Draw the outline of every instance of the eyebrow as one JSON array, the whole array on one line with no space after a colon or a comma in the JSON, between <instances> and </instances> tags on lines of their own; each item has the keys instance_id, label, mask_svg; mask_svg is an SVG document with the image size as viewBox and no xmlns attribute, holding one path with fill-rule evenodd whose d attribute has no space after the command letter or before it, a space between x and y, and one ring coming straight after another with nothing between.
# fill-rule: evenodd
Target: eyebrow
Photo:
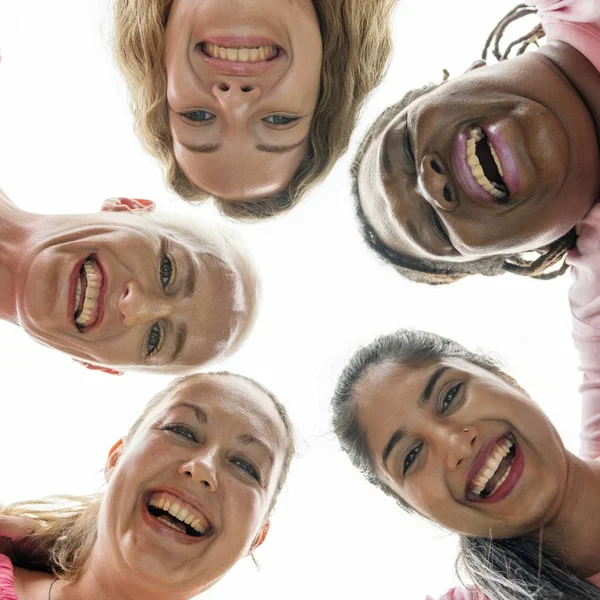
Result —
<instances>
[{"instance_id":1,"label":"eyebrow","mask_svg":"<svg viewBox=\"0 0 600 600\"><path fill-rule=\"evenodd\" d=\"M435 386L440 378L449 368L448 366L443 366L436 370L429 379L422 393L418 399L417 404L420 408L424 408L430 399ZM390 455L399 442L401 441L406 434L405 428L399 428L392 435L382 454L383 464L385 465Z\"/></svg>"},{"instance_id":2,"label":"eyebrow","mask_svg":"<svg viewBox=\"0 0 600 600\"><path fill-rule=\"evenodd\" d=\"M251 434L244 434L237 437L238 441L245 445L256 444L262 447L266 452L271 465L273 465L275 461L275 457L273 452L269 446L264 442L258 438Z\"/></svg>"},{"instance_id":3,"label":"eyebrow","mask_svg":"<svg viewBox=\"0 0 600 600\"><path fill-rule=\"evenodd\" d=\"M193 295L196 287L196 271L190 261L188 263L188 268L185 279L184 292L184 297L189 298Z\"/></svg>"},{"instance_id":4,"label":"eyebrow","mask_svg":"<svg viewBox=\"0 0 600 600\"><path fill-rule=\"evenodd\" d=\"M176 332L176 336L175 347L169 362L173 363L178 357L181 353L185 345L188 333L188 329L186 324L182 322L178 324Z\"/></svg>"},{"instance_id":5,"label":"eyebrow","mask_svg":"<svg viewBox=\"0 0 600 600\"><path fill-rule=\"evenodd\" d=\"M192 145L188 145L180 141L181 146L182 146L189 151L195 153L212 153L217 152L221 148L221 144L208 144Z\"/></svg>"},{"instance_id":6,"label":"eyebrow","mask_svg":"<svg viewBox=\"0 0 600 600\"><path fill-rule=\"evenodd\" d=\"M198 421L204 425L208 423L208 418L207 414L203 409L196 405L192 403L184 402L180 402L173 405L172 408L186 408L190 409L194 412L196 417Z\"/></svg>"},{"instance_id":7,"label":"eyebrow","mask_svg":"<svg viewBox=\"0 0 600 600\"><path fill-rule=\"evenodd\" d=\"M281 154L289 152L294 149L304 144L307 138L305 137L295 144L284 146L270 145L260 144L256 146L256 149L265 152Z\"/></svg>"}]
</instances>

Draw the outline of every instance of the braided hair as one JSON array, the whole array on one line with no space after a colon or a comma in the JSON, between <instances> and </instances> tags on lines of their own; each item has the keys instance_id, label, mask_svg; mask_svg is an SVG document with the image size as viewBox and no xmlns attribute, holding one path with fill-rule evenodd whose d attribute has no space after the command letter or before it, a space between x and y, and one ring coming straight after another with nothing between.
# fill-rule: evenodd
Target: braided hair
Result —
<instances>
[{"instance_id":1,"label":"braided hair","mask_svg":"<svg viewBox=\"0 0 600 600\"><path fill-rule=\"evenodd\" d=\"M575 246L576 236L574 228L548 246L542 253L531 252L491 256L472 261L457 263L446 261L435 261L409 256L396 251L388 246L381 238L366 217L362 208L358 183L358 176L361 163L367 150L375 138L383 132L392 119L416 99L437 88L446 81L448 73L444 70L444 80L439 84L430 84L421 88L409 91L400 101L384 110L370 127L360 144L351 167L352 191L356 213L363 238L369 247L385 262L393 265L400 274L413 281L435 285L451 283L469 275L480 274L492 277L507 272L535 279L544 280L553 279L565 273L569 266L565 261L567 251ZM504 50L500 48L502 39L508 26L520 18L537 13L536 9L525 4L519 4L500 20L486 40L481 56L485 61L490 51L498 61L506 60L516 48L516 55L523 54L529 45L536 44L545 35L540 22L528 33L510 42Z\"/></svg>"}]
</instances>

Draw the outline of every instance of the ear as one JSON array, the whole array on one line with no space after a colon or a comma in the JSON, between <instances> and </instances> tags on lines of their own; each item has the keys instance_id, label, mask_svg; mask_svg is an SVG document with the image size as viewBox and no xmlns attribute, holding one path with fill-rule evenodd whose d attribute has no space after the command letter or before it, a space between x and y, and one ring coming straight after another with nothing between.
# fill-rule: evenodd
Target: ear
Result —
<instances>
[{"instance_id":1,"label":"ear","mask_svg":"<svg viewBox=\"0 0 600 600\"><path fill-rule=\"evenodd\" d=\"M105 480L108 482L123 452L124 446L125 438L122 438L113 445L109 451L107 461L105 465L104 472Z\"/></svg>"},{"instance_id":2,"label":"ear","mask_svg":"<svg viewBox=\"0 0 600 600\"><path fill-rule=\"evenodd\" d=\"M467 70L466 72L469 72L479 68L487 66L487 64L485 60L481 59L477 59L477 60L473 62Z\"/></svg>"},{"instance_id":3,"label":"ear","mask_svg":"<svg viewBox=\"0 0 600 600\"><path fill-rule=\"evenodd\" d=\"M155 208L155 204L153 201L145 199L119 198L111 198L104 201L101 208L101 211L119 212L152 212Z\"/></svg>"},{"instance_id":4,"label":"ear","mask_svg":"<svg viewBox=\"0 0 600 600\"><path fill-rule=\"evenodd\" d=\"M104 367L99 365L95 365L91 363L77 359L72 359L76 362L80 364L86 368L90 370L99 371L113 375L121 375L124 373L118 370L107 367Z\"/></svg>"},{"instance_id":5,"label":"ear","mask_svg":"<svg viewBox=\"0 0 600 600\"><path fill-rule=\"evenodd\" d=\"M251 546L249 553L250 554L256 550L265 540L270 527L270 521L267 521L259 532L254 539Z\"/></svg>"}]
</instances>

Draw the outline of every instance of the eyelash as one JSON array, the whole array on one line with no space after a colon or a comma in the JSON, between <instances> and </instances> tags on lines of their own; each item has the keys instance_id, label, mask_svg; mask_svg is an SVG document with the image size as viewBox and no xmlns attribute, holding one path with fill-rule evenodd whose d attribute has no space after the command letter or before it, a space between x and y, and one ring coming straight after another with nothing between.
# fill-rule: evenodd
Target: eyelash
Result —
<instances>
[{"instance_id":1,"label":"eyelash","mask_svg":"<svg viewBox=\"0 0 600 600\"><path fill-rule=\"evenodd\" d=\"M449 389L443 396L441 400L441 406L439 410L442 414L446 412L448 408L454 401L459 392L463 386L463 382L460 382ZM420 453L422 448L422 444L419 444L412 448L404 458L402 470L404 476L405 475ZM448 404L444 403L449 399Z\"/></svg>"},{"instance_id":2,"label":"eyelash","mask_svg":"<svg viewBox=\"0 0 600 600\"><path fill-rule=\"evenodd\" d=\"M272 126L279 127L283 127L297 121L300 117L293 117L282 115L271 115L264 118L263 121L268 124ZM270 119L278 120L282 120L285 122L273 122L268 120Z\"/></svg>"},{"instance_id":3,"label":"eyelash","mask_svg":"<svg viewBox=\"0 0 600 600\"><path fill-rule=\"evenodd\" d=\"M162 288L165 290L172 284L175 277L176 268L173 261L169 255L164 253L161 258L159 269L159 277ZM146 352L147 356L151 356L157 353L160 349L163 339L163 330L160 324L157 322L152 325L148 333L146 340Z\"/></svg>"},{"instance_id":4,"label":"eyelash","mask_svg":"<svg viewBox=\"0 0 600 600\"><path fill-rule=\"evenodd\" d=\"M449 237L444 226L443 225L439 216L434 208L430 206L428 209L430 225L442 240L447 244L453 247Z\"/></svg>"},{"instance_id":5,"label":"eyelash","mask_svg":"<svg viewBox=\"0 0 600 600\"><path fill-rule=\"evenodd\" d=\"M214 119L215 115L207 111L190 111L192 112L180 113L182 117L189 121L196 123L205 123L210 121ZM199 115L208 116L208 118L194 118Z\"/></svg>"},{"instance_id":6,"label":"eyelash","mask_svg":"<svg viewBox=\"0 0 600 600\"><path fill-rule=\"evenodd\" d=\"M171 423L160 426L161 431L170 431L181 437L185 437L187 439L196 443L199 441L193 431L187 426L177 423ZM249 475L261 485L263 482L261 473L249 462L240 458L233 458L229 461L238 467Z\"/></svg>"}]
</instances>

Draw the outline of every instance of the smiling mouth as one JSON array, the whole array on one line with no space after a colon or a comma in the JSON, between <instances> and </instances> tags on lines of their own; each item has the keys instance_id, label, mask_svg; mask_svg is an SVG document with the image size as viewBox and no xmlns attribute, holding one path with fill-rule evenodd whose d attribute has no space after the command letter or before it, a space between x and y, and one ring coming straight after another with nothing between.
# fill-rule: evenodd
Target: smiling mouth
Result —
<instances>
[{"instance_id":1,"label":"smiling mouth","mask_svg":"<svg viewBox=\"0 0 600 600\"><path fill-rule=\"evenodd\" d=\"M174 495L159 492L155 492L148 495L146 503L147 510L151 516L170 528L183 534L192 537L207 537L212 531L212 527L204 515L192 506L179 499L175 500Z\"/></svg>"},{"instance_id":2,"label":"smiling mouth","mask_svg":"<svg viewBox=\"0 0 600 600\"><path fill-rule=\"evenodd\" d=\"M498 201L503 203L509 201L509 191L504 179L504 171L495 149L491 141L481 127L477 126L473 126L468 133L466 148L466 161L477 184Z\"/></svg>"},{"instance_id":3,"label":"smiling mouth","mask_svg":"<svg viewBox=\"0 0 600 600\"><path fill-rule=\"evenodd\" d=\"M498 440L488 455L487 459L469 483L467 487L469 499L476 501L479 500L492 499L508 478L512 470L516 454L516 441L512 433L511 433Z\"/></svg>"},{"instance_id":4,"label":"smiling mouth","mask_svg":"<svg viewBox=\"0 0 600 600\"><path fill-rule=\"evenodd\" d=\"M254 63L271 61L277 58L282 50L276 45L248 46L234 46L230 47L222 46L209 42L203 42L199 45L202 52L209 57L224 61L242 63Z\"/></svg>"},{"instance_id":5,"label":"smiling mouth","mask_svg":"<svg viewBox=\"0 0 600 600\"><path fill-rule=\"evenodd\" d=\"M104 278L102 270L96 259L95 255L90 255L84 262L79 272L74 295L74 312L73 317L76 327L81 331L93 326L99 321L100 315L100 298L104 283Z\"/></svg>"}]
</instances>

